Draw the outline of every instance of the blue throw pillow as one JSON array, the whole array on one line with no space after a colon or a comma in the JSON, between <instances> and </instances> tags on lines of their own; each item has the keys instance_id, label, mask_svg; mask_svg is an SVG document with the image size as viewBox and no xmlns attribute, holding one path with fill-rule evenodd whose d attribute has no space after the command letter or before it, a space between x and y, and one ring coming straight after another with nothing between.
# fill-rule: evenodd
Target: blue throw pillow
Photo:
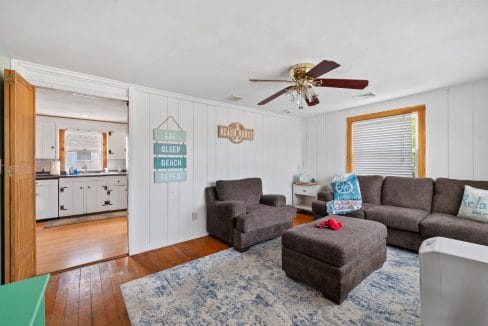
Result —
<instances>
[{"instance_id":1,"label":"blue throw pillow","mask_svg":"<svg viewBox=\"0 0 488 326\"><path fill-rule=\"evenodd\" d=\"M362 206L362 199L358 180L356 174L348 174L350 175L335 176L331 184L333 195L333 200L326 203L326 210L329 215L340 214L344 214L360 209Z\"/></svg>"},{"instance_id":2,"label":"blue throw pillow","mask_svg":"<svg viewBox=\"0 0 488 326\"><path fill-rule=\"evenodd\" d=\"M343 176L338 176L334 177L331 185L332 187L334 200L362 200L358 179L355 174L350 174Z\"/></svg>"}]
</instances>

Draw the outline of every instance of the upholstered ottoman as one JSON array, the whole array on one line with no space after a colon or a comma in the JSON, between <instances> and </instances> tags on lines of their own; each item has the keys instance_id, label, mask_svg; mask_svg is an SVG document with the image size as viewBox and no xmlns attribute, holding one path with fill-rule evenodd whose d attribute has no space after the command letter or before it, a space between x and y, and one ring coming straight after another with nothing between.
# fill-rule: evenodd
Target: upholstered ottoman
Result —
<instances>
[{"instance_id":1,"label":"upholstered ottoman","mask_svg":"<svg viewBox=\"0 0 488 326\"><path fill-rule=\"evenodd\" d=\"M319 229L314 225L329 218L324 218L296 227L285 232L282 237L282 268L288 277L318 288L323 294L327 298L338 304L342 303L350 291L371 273L382 266L386 259L386 246L387 228L382 224L377 222L341 216L332 216L337 220L341 221L343 226L340 230L334 231L327 228Z\"/></svg>"}]
</instances>

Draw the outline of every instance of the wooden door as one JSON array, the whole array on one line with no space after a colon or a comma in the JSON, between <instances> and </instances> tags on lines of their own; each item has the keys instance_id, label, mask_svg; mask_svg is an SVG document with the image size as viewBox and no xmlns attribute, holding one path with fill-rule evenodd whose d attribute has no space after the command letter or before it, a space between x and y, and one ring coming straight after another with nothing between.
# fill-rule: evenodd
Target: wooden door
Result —
<instances>
[{"instance_id":1,"label":"wooden door","mask_svg":"<svg viewBox=\"0 0 488 326\"><path fill-rule=\"evenodd\" d=\"M5 169L6 173L4 197L5 207L5 256L5 282L12 282L35 276L36 272L35 233L35 88L13 70L5 70L4 79L4 88L5 102L4 111Z\"/></svg>"}]
</instances>

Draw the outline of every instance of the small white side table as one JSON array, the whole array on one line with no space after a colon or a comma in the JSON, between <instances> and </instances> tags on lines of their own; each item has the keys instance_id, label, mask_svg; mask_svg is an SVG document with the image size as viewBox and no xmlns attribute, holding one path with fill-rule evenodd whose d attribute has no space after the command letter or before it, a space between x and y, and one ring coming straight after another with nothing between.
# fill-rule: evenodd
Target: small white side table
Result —
<instances>
[{"instance_id":1,"label":"small white side table","mask_svg":"<svg viewBox=\"0 0 488 326\"><path fill-rule=\"evenodd\" d=\"M312 212L312 201L317 200L317 196L318 192L322 189L323 185L322 184L306 185L293 184L293 206L298 209L307 211Z\"/></svg>"}]
</instances>

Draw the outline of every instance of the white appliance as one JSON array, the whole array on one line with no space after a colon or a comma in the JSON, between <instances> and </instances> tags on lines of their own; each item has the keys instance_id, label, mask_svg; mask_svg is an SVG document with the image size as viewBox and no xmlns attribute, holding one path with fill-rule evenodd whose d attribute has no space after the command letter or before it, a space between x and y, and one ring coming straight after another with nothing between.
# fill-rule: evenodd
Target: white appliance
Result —
<instances>
[{"instance_id":1,"label":"white appliance","mask_svg":"<svg viewBox=\"0 0 488 326\"><path fill-rule=\"evenodd\" d=\"M58 218L58 179L48 179L46 180L36 180L36 220L40 220L50 218Z\"/></svg>"},{"instance_id":2,"label":"white appliance","mask_svg":"<svg viewBox=\"0 0 488 326\"><path fill-rule=\"evenodd\" d=\"M440 237L424 240L419 250L422 316L422 325L427 326L435 325L452 326L456 325L483 326L488 325L488 247L476 244Z\"/></svg>"}]
</instances>

